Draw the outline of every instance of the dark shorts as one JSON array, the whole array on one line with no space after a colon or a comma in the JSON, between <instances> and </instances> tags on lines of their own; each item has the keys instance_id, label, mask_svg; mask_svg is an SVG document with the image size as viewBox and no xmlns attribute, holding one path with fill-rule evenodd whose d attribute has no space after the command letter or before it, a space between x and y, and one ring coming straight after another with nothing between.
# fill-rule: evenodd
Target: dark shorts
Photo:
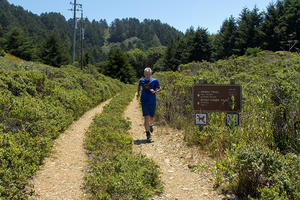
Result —
<instances>
[{"instance_id":1,"label":"dark shorts","mask_svg":"<svg viewBox=\"0 0 300 200\"><path fill-rule=\"evenodd\" d=\"M142 104L142 108L143 116L149 116L154 117L156 108L156 104Z\"/></svg>"}]
</instances>

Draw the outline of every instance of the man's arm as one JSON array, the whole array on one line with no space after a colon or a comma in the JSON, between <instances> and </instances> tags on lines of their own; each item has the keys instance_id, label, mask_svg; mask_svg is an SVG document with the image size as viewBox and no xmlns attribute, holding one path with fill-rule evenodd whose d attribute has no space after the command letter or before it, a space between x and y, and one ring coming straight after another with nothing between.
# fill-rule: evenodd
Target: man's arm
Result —
<instances>
[{"instance_id":1,"label":"man's arm","mask_svg":"<svg viewBox=\"0 0 300 200\"><path fill-rule=\"evenodd\" d=\"M161 86L160 88L156 89L155 92L156 93L160 92L162 90Z\"/></svg>"},{"instance_id":2,"label":"man's arm","mask_svg":"<svg viewBox=\"0 0 300 200\"><path fill-rule=\"evenodd\" d=\"M139 98L140 94L140 90L141 86L139 85L138 84L137 93L137 98Z\"/></svg>"},{"instance_id":3,"label":"man's arm","mask_svg":"<svg viewBox=\"0 0 300 200\"><path fill-rule=\"evenodd\" d=\"M159 86L161 85L159 83L157 79L155 94L156 93L157 93L161 91L163 89Z\"/></svg>"},{"instance_id":4,"label":"man's arm","mask_svg":"<svg viewBox=\"0 0 300 200\"><path fill-rule=\"evenodd\" d=\"M161 85L158 83L158 80L155 87L157 89L153 90L155 89L150 89L150 92L154 94L159 92L163 89L159 86Z\"/></svg>"}]
</instances>

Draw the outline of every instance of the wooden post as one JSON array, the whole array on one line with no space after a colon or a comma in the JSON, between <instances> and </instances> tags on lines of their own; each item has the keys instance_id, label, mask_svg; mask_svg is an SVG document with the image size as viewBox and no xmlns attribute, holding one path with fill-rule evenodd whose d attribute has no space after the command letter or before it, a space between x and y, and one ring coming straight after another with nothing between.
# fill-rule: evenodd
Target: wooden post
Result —
<instances>
[{"instance_id":1,"label":"wooden post","mask_svg":"<svg viewBox=\"0 0 300 200\"><path fill-rule=\"evenodd\" d=\"M230 79L230 84L233 85L235 85L235 79L233 78Z\"/></svg>"},{"instance_id":2,"label":"wooden post","mask_svg":"<svg viewBox=\"0 0 300 200\"><path fill-rule=\"evenodd\" d=\"M232 140L232 136L230 132L229 138L230 142L229 140L230 143L229 146L230 144L229 148L231 152ZM235 80L236 79L232 78L230 80L230 85L235 85Z\"/></svg>"},{"instance_id":3,"label":"wooden post","mask_svg":"<svg viewBox=\"0 0 300 200\"><path fill-rule=\"evenodd\" d=\"M204 79L202 78L199 79L199 84L204 84ZM200 132L203 131L203 125L199 125L199 130Z\"/></svg>"}]
</instances>

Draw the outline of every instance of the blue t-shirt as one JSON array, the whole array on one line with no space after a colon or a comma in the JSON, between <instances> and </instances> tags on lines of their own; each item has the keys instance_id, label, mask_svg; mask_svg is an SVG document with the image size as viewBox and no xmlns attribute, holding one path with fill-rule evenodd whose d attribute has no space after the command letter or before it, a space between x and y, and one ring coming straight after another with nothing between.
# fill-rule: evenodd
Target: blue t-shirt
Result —
<instances>
[{"instance_id":1,"label":"blue t-shirt","mask_svg":"<svg viewBox=\"0 0 300 200\"><path fill-rule=\"evenodd\" d=\"M150 80L145 80L147 79L143 78L139 80L139 86L142 86L141 103L144 104L156 104L156 96L155 92L154 94L150 92L150 89L156 90L156 89L160 88L160 85L157 79L153 78L150 78Z\"/></svg>"}]
</instances>

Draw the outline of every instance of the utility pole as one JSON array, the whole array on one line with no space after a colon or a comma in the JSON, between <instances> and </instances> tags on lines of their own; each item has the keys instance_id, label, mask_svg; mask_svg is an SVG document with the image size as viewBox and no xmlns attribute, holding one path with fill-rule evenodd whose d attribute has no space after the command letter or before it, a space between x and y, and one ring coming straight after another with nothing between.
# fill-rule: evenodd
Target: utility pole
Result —
<instances>
[{"instance_id":1,"label":"utility pole","mask_svg":"<svg viewBox=\"0 0 300 200\"><path fill-rule=\"evenodd\" d=\"M83 47L84 35L83 20L83 9L82 4L79 4L81 13L81 25L80 32L81 48L81 55L80 53L81 57L81 70L83 70Z\"/></svg>"},{"instance_id":2,"label":"utility pole","mask_svg":"<svg viewBox=\"0 0 300 200\"><path fill-rule=\"evenodd\" d=\"M69 3L75 7L73 9L69 9L69 10L74 11L74 16L73 18L74 22L74 26L73 41L73 47L72 62L73 66L75 62L76 44L76 33L77 23L77 19L76 15L77 7L78 4L76 4L76 0L74 0L74 3L71 2Z\"/></svg>"}]
</instances>

